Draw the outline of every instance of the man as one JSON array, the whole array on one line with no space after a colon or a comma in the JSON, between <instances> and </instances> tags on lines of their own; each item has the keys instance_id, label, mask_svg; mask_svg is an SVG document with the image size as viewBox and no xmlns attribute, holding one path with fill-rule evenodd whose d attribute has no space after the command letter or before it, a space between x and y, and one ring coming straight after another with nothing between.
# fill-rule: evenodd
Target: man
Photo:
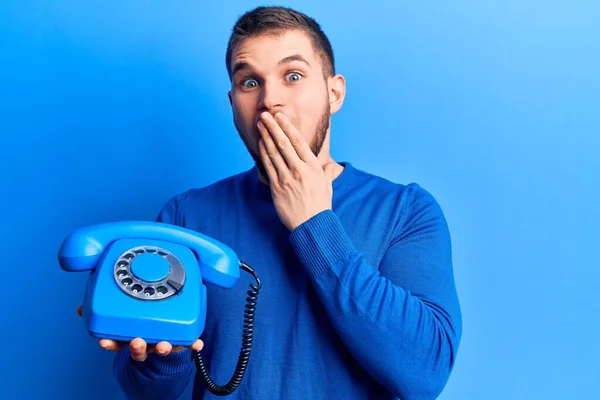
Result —
<instances>
[{"instance_id":1,"label":"man","mask_svg":"<svg viewBox=\"0 0 600 400\"><path fill-rule=\"evenodd\" d=\"M256 164L252 169L202 188L192 189L171 198L158 215L159 221L191 228L226 243L257 272L263 282L256 313L253 347L245 377L231 399L435 399L442 391L454 366L462 329L461 314L453 277L450 237L442 211L432 196L416 184L399 185L359 170L348 162L335 162L330 155L330 117L341 108L345 94L345 79L335 72L333 52L327 38L313 18L283 7L260 7L243 15L234 27L225 59L231 82L230 100L235 126ZM201 349L211 376L218 385L230 380L240 349L246 283L242 280L234 289L224 289L208 285L206 332L191 348L175 348L165 341L151 347L139 338L125 344L101 339L103 348L117 352L113 369L119 383L130 399L175 399L185 390L194 369L190 351ZM193 399L214 398L196 373Z\"/></svg>"}]
</instances>

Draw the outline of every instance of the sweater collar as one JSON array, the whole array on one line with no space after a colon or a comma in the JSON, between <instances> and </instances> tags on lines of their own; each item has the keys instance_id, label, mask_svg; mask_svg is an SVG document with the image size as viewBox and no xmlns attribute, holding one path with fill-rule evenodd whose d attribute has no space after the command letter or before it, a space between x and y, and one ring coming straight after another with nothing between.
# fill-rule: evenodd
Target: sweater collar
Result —
<instances>
[{"instance_id":1,"label":"sweater collar","mask_svg":"<svg viewBox=\"0 0 600 400\"><path fill-rule=\"evenodd\" d=\"M243 174L245 191L249 195L257 198L263 201L272 202L270 187L259 180L257 167L255 165ZM333 191L335 196L337 192L343 190L349 180L351 180L351 176L355 170L351 162L343 161L338 163L344 167L344 168L340 174L333 182Z\"/></svg>"}]
</instances>

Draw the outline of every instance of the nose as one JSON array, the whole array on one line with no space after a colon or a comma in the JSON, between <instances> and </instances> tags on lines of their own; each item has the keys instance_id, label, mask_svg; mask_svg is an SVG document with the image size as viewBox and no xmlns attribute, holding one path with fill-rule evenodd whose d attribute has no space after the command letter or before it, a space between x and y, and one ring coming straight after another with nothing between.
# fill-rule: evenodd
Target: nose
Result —
<instances>
[{"instance_id":1,"label":"nose","mask_svg":"<svg viewBox=\"0 0 600 400\"><path fill-rule=\"evenodd\" d=\"M283 107L284 100L283 98L284 94L282 88L278 88L276 83L270 82L265 82L262 87L258 107L260 112L267 111L271 111L275 109Z\"/></svg>"}]
</instances>

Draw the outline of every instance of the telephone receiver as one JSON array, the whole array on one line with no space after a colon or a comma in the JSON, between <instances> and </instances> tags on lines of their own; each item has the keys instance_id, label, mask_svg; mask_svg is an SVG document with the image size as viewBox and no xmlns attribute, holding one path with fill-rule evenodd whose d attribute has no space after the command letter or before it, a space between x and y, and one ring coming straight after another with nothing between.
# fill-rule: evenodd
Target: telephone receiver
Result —
<instances>
[{"instance_id":1,"label":"telephone receiver","mask_svg":"<svg viewBox=\"0 0 600 400\"><path fill-rule=\"evenodd\" d=\"M151 239L182 244L190 248L198 260L203 279L207 282L226 288L233 287L240 276L239 271L240 262L232 249L222 243L200 233L178 226L156 222L121 221L94 225L78 229L67 237L62 243L58 256L59 262L63 270L75 272L94 270L107 247L116 240L129 238L134 239Z\"/></svg>"},{"instance_id":2,"label":"telephone receiver","mask_svg":"<svg viewBox=\"0 0 600 400\"><path fill-rule=\"evenodd\" d=\"M236 253L227 245L194 230L161 222L139 221L119 221L86 226L75 230L64 239L58 252L58 261L62 270L72 272L90 272L84 294L82 312L85 325L90 335L94 337L127 342L139 336L151 345L165 340L174 345L190 346L203 334L206 317L206 282L224 288L232 288L238 282L241 269L255 277L256 285L250 284L244 315L244 328L240 356L233 376L227 385L220 386L214 383L208 374L201 352L192 352L197 368L203 377L207 387L213 394L228 395L237 389L245 372L251 349L256 305L261 283L253 269L237 257Z\"/></svg>"}]
</instances>

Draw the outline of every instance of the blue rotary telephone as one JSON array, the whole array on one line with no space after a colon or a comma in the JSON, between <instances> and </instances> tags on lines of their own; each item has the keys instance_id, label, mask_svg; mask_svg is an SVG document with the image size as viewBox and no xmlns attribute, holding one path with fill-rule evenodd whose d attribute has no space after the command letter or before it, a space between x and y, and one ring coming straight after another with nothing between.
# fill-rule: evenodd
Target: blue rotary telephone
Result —
<instances>
[{"instance_id":1,"label":"blue rotary telephone","mask_svg":"<svg viewBox=\"0 0 600 400\"><path fill-rule=\"evenodd\" d=\"M93 225L79 228L66 237L57 253L60 267L66 271L90 271L83 302L83 317L86 328L93 337L127 342L139 336L150 344L167 341L174 345L191 346L203 333L206 317L206 291L205 282L229 289L238 282L240 268L250 273L256 281L256 285L251 284L248 292L241 349L236 369L229 383L223 386L216 385L209 376L200 352L193 352L194 360L210 391L218 395L226 395L235 391L241 382L247 366L251 350L256 302L261 283L251 267L239 259L228 246L193 230L160 222L124 221Z\"/></svg>"}]
</instances>

